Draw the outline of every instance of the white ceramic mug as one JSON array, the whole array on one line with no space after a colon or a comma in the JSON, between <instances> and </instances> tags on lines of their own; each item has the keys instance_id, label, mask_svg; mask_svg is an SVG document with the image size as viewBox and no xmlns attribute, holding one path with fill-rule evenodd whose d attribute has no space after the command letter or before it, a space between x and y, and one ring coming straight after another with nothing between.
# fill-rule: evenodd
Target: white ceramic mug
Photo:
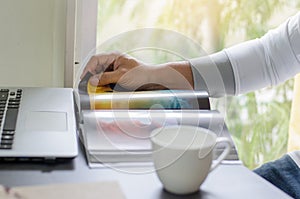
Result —
<instances>
[{"instance_id":1,"label":"white ceramic mug","mask_svg":"<svg viewBox=\"0 0 300 199\"><path fill-rule=\"evenodd\" d=\"M165 189L171 193L180 194L189 194L198 191L200 186L207 176L209 172L213 170L229 153L231 149L231 141L227 138L224 137L218 138L214 132L204 128L193 126L177 125L175 126L168 126L159 128L152 131L151 136L153 159L156 172ZM219 142L225 142L225 149L214 163L212 165L213 159L213 149Z\"/></svg>"}]
</instances>

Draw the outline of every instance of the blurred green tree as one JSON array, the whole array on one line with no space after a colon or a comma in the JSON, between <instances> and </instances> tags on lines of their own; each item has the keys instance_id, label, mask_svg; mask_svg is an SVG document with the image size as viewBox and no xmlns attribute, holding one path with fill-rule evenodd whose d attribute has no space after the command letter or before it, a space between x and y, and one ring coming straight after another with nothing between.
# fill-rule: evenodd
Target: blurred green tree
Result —
<instances>
[{"instance_id":1,"label":"blurred green tree","mask_svg":"<svg viewBox=\"0 0 300 199\"><path fill-rule=\"evenodd\" d=\"M132 3L130 19L136 23L137 28L149 25L144 23L147 19L155 15L156 23L156 27L174 30L182 33L193 39L204 46L208 53L219 51L226 47L229 43L232 44L259 37L266 33L272 27L269 22L274 14L278 14L286 8L292 8L299 7L300 0L292 0L288 1L280 0L187 0L164 0L163 3L158 0L147 1L145 0L129 1ZM240 157L244 164L250 168L254 168L263 163L277 158L286 152L289 119L291 103L291 99L290 94L293 89L293 79L279 86L262 90L239 96L231 97L227 97L226 118L227 124L232 134L237 145ZM115 14L119 14L124 7L126 0L99 0L101 8L99 12L100 16L104 23L111 16ZM158 5L162 7L154 10L153 5Z\"/></svg>"}]
</instances>

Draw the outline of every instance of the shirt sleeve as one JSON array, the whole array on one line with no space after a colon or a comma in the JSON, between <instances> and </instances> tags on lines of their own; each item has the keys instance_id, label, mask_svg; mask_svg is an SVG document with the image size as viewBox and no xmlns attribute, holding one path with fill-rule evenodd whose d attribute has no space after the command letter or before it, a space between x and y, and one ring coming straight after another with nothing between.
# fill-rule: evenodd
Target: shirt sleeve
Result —
<instances>
[{"instance_id":1,"label":"shirt sleeve","mask_svg":"<svg viewBox=\"0 0 300 199\"><path fill-rule=\"evenodd\" d=\"M190 60L190 64L192 69L194 84L194 90L206 90L209 94L209 96L214 97L221 97L225 95L233 95L235 92L235 87L234 76L231 64L228 57L224 51L222 51L211 55L193 59Z\"/></svg>"},{"instance_id":2,"label":"shirt sleeve","mask_svg":"<svg viewBox=\"0 0 300 199\"><path fill-rule=\"evenodd\" d=\"M271 30L261 38L242 43L224 50L228 56L233 70L235 82L235 94L244 93L272 85L276 85L285 81L291 78L299 72L300 72L300 34L299 30L300 12L294 16L290 18L284 23L274 30Z\"/></svg>"},{"instance_id":3,"label":"shirt sleeve","mask_svg":"<svg viewBox=\"0 0 300 199\"><path fill-rule=\"evenodd\" d=\"M226 49L218 53L190 60L193 73L194 85L195 90L204 89L213 97L218 97L226 95L236 95L279 84L291 78L295 75L300 72L300 29L299 25L300 21L300 12L292 17L275 29L271 30L262 37L260 38L244 42Z\"/></svg>"},{"instance_id":4,"label":"shirt sleeve","mask_svg":"<svg viewBox=\"0 0 300 199\"><path fill-rule=\"evenodd\" d=\"M289 152L288 154L293 160L297 165L299 168L300 170L300 151L291 151L293 152Z\"/></svg>"}]
</instances>

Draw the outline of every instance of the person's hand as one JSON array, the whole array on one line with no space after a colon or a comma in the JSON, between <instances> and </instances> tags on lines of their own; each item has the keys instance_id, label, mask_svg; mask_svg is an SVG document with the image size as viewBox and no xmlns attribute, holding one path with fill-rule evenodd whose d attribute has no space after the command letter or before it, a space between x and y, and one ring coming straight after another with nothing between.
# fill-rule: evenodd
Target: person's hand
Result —
<instances>
[{"instance_id":1,"label":"person's hand","mask_svg":"<svg viewBox=\"0 0 300 199\"><path fill-rule=\"evenodd\" d=\"M146 64L126 54L114 53L108 54L102 54L94 55L88 62L81 76L81 80L88 71L93 75L89 81L93 86L102 86L107 85L112 83L117 84L122 87L131 90L145 89L146 90L153 89L155 85L151 83L150 76L155 77L155 75L151 75L153 67Z\"/></svg>"},{"instance_id":2,"label":"person's hand","mask_svg":"<svg viewBox=\"0 0 300 199\"><path fill-rule=\"evenodd\" d=\"M91 73L93 75L89 81L92 86L102 86L110 84L117 84L122 87L129 90L145 90L174 89L193 89L193 78L191 68L187 61L166 63L157 65L152 65L144 63L126 54L114 53L108 54L99 54L92 57L87 64L81 76L81 80L87 72Z\"/></svg>"}]
</instances>

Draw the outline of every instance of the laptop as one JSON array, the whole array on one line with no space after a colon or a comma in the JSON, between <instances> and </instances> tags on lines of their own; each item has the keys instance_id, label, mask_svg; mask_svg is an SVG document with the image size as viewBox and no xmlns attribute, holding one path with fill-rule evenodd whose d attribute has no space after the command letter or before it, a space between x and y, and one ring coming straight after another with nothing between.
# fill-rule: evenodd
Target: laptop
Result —
<instances>
[{"instance_id":1,"label":"laptop","mask_svg":"<svg viewBox=\"0 0 300 199\"><path fill-rule=\"evenodd\" d=\"M78 153L77 135L77 131L73 93L73 89L69 88L0 88L0 160L8 161L52 161L70 159L76 157Z\"/></svg>"}]
</instances>

